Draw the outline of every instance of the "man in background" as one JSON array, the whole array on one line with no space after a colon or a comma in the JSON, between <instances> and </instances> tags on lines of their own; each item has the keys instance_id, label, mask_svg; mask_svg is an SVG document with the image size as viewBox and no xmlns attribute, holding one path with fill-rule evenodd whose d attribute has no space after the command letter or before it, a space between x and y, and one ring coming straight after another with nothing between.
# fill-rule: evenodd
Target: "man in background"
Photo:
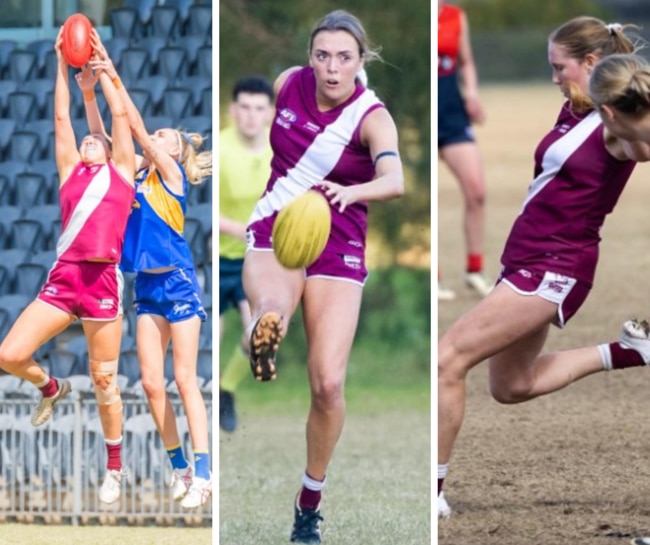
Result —
<instances>
[{"instance_id":1,"label":"man in background","mask_svg":"<svg viewBox=\"0 0 650 545\"><path fill-rule=\"evenodd\" d=\"M269 81L256 75L240 79L234 86L229 111L232 123L220 132L219 149L220 176L219 181L219 282L220 345L223 338L225 325L224 314L231 308L237 309L240 315L243 332L252 317L242 284L242 270L245 252L245 230L252 211L263 192L269 177L272 152L269 140L269 126L273 116L273 91ZM236 429L235 390L243 378L249 374L248 339L243 336L220 374L220 426L223 430L232 432Z\"/></svg>"}]
</instances>

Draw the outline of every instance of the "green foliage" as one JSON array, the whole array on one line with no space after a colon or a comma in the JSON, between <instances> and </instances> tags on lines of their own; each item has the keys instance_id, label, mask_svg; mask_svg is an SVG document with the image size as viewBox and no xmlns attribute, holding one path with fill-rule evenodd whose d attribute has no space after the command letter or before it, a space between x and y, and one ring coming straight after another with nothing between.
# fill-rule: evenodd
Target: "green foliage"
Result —
<instances>
[{"instance_id":1,"label":"green foliage","mask_svg":"<svg viewBox=\"0 0 650 545\"><path fill-rule=\"evenodd\" d=\"M392 268L372 271L365 288L360 319L349 366L349 382L352 387L357 383L365 386L398 385L406 386L429 380L431 363L431 292L430 271L394 267ZM289 375L303 385L307 348L301 313L299 309L292 319L286 339L282 343L278 358L279 374L286 376L287 368L291 368ZM219 349L220 365L225 366L241 333L238 315L232 310L226 316L226 336ZM294 373L297 368L301 374Z\"/></svg>"},{"instance_id":2,"label":"green foliage","mask_svg":"<svg viewBox=\"0 0 650 545\"><path fill-rule=\"evenodd\" d=\"M291 66L306 64L309 39L312 28L321 17L336 9L346 9L358 16L364 26L372 45L380 47L384 62L372 62L366 67L371 87L385 103L396 123L400 136L400 151L407 178L407 195L397 202L373 204L371 228L386 246L393 249L408 249L413 241L403 233L404 220L428 226L430 222L431 150L431 7L429 2L410 0L383 4L379 10L376 0L313 0L309 2L298 2L291 0L275 0L271 2L256 0L221 0L219 18L220 106L223 113L229 100L231 87L239 77L253 73L260 74L273 81L280 72Z\"/></svg>"},{"instance_id":3,"label":"green foliage","mask_svg":"<svg viewBox=\"0 0 650 545\"><path fill-rule=\"evenodd\" d=\"M467 15L472 29L484 30L518 29L541 28L551 28L573 17L580 15L589 15L608 20L610 15L600 2L593 0L518 0L514 2L510 0L459 0L457 4L467 10Z\"/></svg>"}]
</instances>

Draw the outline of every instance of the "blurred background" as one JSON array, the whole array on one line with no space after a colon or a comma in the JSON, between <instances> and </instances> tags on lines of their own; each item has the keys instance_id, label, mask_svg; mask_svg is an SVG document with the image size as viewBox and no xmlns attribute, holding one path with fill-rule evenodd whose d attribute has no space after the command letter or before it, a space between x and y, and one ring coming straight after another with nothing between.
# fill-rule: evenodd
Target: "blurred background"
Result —
<instances>
[{"instance_id":1,"label":"blurred background","mask_svg":"<svg viewBox=\"0 0 650 545\"><path fill-rule=\"evenodd\" d=\"M639 35L646 40L650 40L650 5L645 0L550 0L543 2L532 0L519 0L515 2L504 0L459 0L454 3L465 9L470 25L473 50L481 81L487 82L505 80L551 80L547 60L547 39L550 32L566 20L579 15L589 15L597 17L608 23L619 22L623 24L632 23L640 26Z\"/></svg>"},{"instance_id":2,"label":"blurred background","mask_svg":"<svg viewBox=\"0 0 650 545\"><path fill-rule=\"evenodd\" d=\"M406 195L402 198L388 203L374 203L370 206L368 262L372 270L364 294L364 305L350 368L349 385L353 389L357 386L426 383L428 388L430 373L430 227L431 165L430 142L431 14L429 2L410 0L384 5L378 10L376 0L341 1L317 0L308 3L280 0L269 2L238 0L220 0L219 5L219 90L220 126L228 123L227 108L233 83L242 76L259 73L271 81L286 67L306 64L308 42L312 27L325 14L335 9L347 9L360 18L373 45L380 46L384 62L372 62L367 67L369 85L385 103L397 124L406 180ZM304 367L305 347L299 326L290 330L290 341L283 344L280 365ZM225 338L220 355L228 354L237 338ZM238 331L237 316L233 315L228 330Z\"/></svg>"}]
</instances>

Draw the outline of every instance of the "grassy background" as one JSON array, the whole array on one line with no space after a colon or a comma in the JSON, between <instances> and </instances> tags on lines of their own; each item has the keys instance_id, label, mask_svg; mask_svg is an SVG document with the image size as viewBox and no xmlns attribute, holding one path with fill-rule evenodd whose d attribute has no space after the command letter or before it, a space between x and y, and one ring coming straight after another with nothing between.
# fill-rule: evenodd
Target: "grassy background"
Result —
<instances>
[{"instance_id":1,"label":"grassy background","mask_svg":"<svg viewBox=\"0 0 650 545\"><path fill-rule=\"evenodd\" d=\"M3 524L0 534L0 545L116 545L120 544L139 545L212 545L212 530L208 528L184 528L168 527L160 528L138 527L84 526L77 527L65 526L52 526L17 524Z\"/></svg>"},{"instance_id":2,"label":"grassy background","mask_svg":"<svg viewBox=\"0 0 650 545\"><path fill-rule=\"evenodd\" d=\"M364 294L364 306L354 347L350 359L346 389L347 415L345 427L328 472L328 483L323 496L323 542L338 545L369 543L376 545L418 545L431 543L431 459L430 298L429 271L397 269L373 273ZM220 434L220 503L219 544L224 545L287 544L293 520L292 502L299 488L305 461L304 427L309 405L309 393L305 365L306 348L300 313L298 311L280 350L278 360L278 380L261 384L247 376L237 391L239 427L234 434ZM220 351L220 361L225 365L238 339L240 328L237 315L231 311L226 318L226 335Z\"/></svg>"}]
</instances>

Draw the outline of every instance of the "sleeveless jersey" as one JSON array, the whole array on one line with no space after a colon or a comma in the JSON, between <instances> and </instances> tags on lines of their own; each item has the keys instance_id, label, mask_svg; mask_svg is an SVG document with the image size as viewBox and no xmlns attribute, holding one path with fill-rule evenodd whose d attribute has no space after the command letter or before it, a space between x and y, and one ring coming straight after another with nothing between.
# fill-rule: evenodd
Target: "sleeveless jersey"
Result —
<instances>
[{"instance_id":1,"label":"sleeveless jersey","mask_svg":"<svg viewBox=\"0 0 650 545\"><path fill-rule=\"evenodd\" d=\"M438 77L456 74L461 32L461 17L462 13L461 9L456 6L445 4L442 8L438 15Z\"/></svg>"},{"instance_id":2,"label":"sleeveless jersey","mask_svg":"<svg viewBox=\"0 0 650 545\"><path fill-rule=\"evenodd\" d=\"M73 169L69 177L61 187L59 195L61 209L62 231L57 243L56 250L58 260L77 262L98 259L118 263L122 256L123 245L127 221L134 198L134 188L120 174L112 163L93 165L88 166L80 161Z\"/></svg>"},{"instance_id":3,"label":"sleeveless jersey","mask_svg":"<svg viewBox=\"0 0 650 545\"><path fill-rule=\"evenodd\" d=\"M254 237L255 222L267 218L275 218L279 210L295 197L310 189L321 190L316 186L325 179L346 186L364 183L374 179L375 170L368 148L363 146L360 139L360 126L365 116L377 108L384 107L374 92L358 84L352 96L344 103L328 111L320 112L317 108L315 76L312 67L304 67L290 75L278 95L276 102L276 114L271 131L271 144L273 149L272 172L264 194L255 207L249 223L250 229ZM337 208L331 207L332 227L326 249L344 252L351 246L364 248L367 228L367 202L358 202L351 205L341 214Z\"/></svg>"},{"instance_id":4,"label":"sleeveless jersey","mask_svg":"<svg viewBox=\"0 0 650 545\"><path fill-rule=\"evenodd\" d=\"M234 126L221 130L219 138L219 212L230 219L246 224L269 179L272 150L270 145L266 145L263 150L255 153L243 145ZM231 259L243 259L246 248L245 242L229 235L219 234L219 256ZM268 131L265 139L268 143Z\"/></svg>"},{"instance_id":5,"label":"sleeveless jersey","mask_svg":"<svg viewBox=\"0 0 650 545\"><path fill-rule=\"evenodd\" d=\"M438 148L454 143L474 140L471 130L471 123L466 111L464 102L458 82L458 58L461 34L462 12L457 6L445 4L439 13L438 20Z\"/></svg>"},{"instance_id":6,"label":"sleeveless jersey","mask_svg":"<svg viewBox=\"0 0 650 545\"><path fill-rule=\"evenodd\" d=\"M530 187L521 212L515 221L506 243L502 258L502 265L515 270L537 267L575 278L589 286L593 283L598 257L600 230L607 216L614 208L636 164L633 160L620 161L609 154L605 147L603 126L599 114L594 111L584 114L571 113L567 102L563 106L554 128L542 139L535 152L535 177Z\"/></svg>"},{"instance_id":7,"label":"sleeveless jersey","mask_svg":"<svg viewBox=\"0 0 650 545\"><path fill-rule=\"evenodd\" d=\"M139 272L163 267L194 268L190 247L183 236L186 207L186 198L189 186L184 170L178 165L183 175L184 196L174 195L166 186L157 170L145 168L136 173L135 200L127 225L122 264L122 269L126 272Z\"/></svg>"}]
</instances>

